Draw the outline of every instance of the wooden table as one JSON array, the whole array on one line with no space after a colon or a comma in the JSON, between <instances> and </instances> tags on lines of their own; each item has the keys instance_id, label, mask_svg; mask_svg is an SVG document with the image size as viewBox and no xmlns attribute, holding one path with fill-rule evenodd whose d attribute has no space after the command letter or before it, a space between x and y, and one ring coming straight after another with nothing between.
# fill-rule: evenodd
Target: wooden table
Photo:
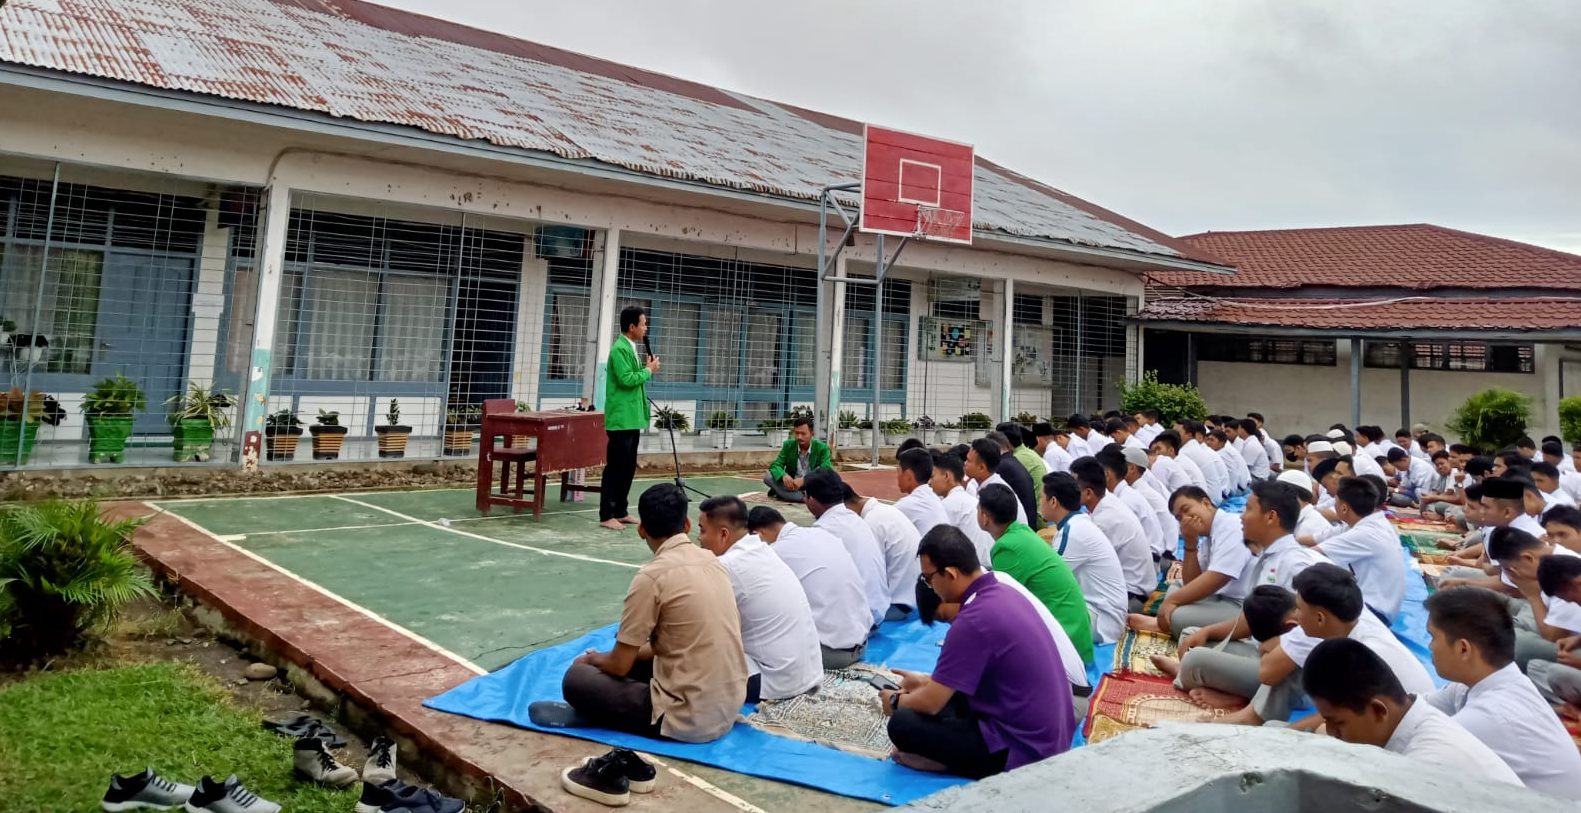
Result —
<instances>
[{"instance_id":1,"label":"wooden table","mask_svg":"<svg viewBox=\"0 0 1581 813\"><path fill-rule=\"evenodd\" d=\"M541 516L547 476L558 473L562 476L560 499L563 503L571 492L600 493L601 487L570 483L570 472L604 465L607 445L603 414L599 412L544 411L540 412L501 412L483 415L482 419L476 497L476 509L486 515L495 504L509 506L518 511L531 507L536 518ZM520 497L494 491L496 463L513 465L527 449L534 449L531 493ZM528 447L505 445L496 447L496 438L530 438L533 444Z\"/></svg>"}]
</instances>

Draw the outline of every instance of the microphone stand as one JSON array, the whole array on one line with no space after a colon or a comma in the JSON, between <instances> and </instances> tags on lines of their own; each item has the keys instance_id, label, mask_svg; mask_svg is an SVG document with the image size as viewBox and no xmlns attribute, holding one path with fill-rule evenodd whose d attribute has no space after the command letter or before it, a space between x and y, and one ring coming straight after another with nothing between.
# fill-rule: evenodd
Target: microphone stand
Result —
<instances>
[{"instance_id":1,"label":"microphone stand","mask_svg":"<svg viewBox=\"0 0 1581 813\"><path fill-rule=\"evenodd\" d=\"M665 420L666 426L671 443L672 459L674 475L674 484L682 489L699 495L705 499L710 499L711 496L687 483L682 475L673 423L673 420ZM651 347L646 337L644 337L644 349L646 354L650 359L654 357ZM651 397L647 397L645 392L645 397L654 412L660 409Z\"/></svg>"}]
</instances>

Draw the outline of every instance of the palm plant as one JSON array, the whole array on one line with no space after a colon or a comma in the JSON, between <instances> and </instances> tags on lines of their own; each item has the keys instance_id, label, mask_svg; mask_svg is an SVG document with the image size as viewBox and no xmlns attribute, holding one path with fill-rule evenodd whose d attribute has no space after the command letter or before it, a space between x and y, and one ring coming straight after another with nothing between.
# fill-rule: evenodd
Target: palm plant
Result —
<instances>
[{"instance_id":1,"label":"palm plant","mask_svg":"<svg viewBox=\"0 0 1581 813\"><path fill-rule=\"evenodd\" d=\"M0 515L0 656L19 662L68 651L115 617L127 602L156 593L149 577L140 567L129 540L144 519L112 519L104 516L94 501L52 501L14 506Z\"/></svg>"}]
</instances>

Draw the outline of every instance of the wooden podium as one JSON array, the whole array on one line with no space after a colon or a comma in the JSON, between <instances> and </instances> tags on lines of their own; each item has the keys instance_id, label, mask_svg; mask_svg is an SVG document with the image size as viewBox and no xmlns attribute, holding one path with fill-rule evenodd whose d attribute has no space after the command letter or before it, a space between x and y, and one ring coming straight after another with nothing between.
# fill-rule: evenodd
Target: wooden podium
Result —
<instances>
[{"instance_id":1,"label":"wooden podium","mask_svg":"<svg viewBox=\"0 0 1581 813\"><path fill-rule=\"evenodd\" d=\"M535 517L541 517L547 476L561 474L560 501L565 502L571 492L599 493L600 487L570 483L570 471L604 466L607 443L603 413L566 411L515 412L514 402L505 401L512 408L495 412L486 411L482 417L476 499L477 510L486 515L494 505L509 506L517 511L531 507ZM530 439L527 445L511 445L513 439ZM495 466L500 465L497 492Z\"/></svg>"}]
</instances>

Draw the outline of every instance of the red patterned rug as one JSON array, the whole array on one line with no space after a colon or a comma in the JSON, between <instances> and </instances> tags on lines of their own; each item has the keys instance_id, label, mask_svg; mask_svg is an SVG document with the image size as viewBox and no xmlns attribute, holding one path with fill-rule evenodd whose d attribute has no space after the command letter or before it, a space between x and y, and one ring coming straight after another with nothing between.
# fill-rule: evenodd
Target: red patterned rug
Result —
<instances>
[{"instance_id":1,"label":"red patterned rug","mask_svg":"<svg viewBox=\"0 0 1581 813\"><path fill-rule=\"evenodd\" d=\"M1135 729L1150 727L1158 723L1168 721L1195 722L1207 715L1215 717L1223 716L1223 710L1209 711L1194 705L1186 693L1174 688L1171 679L1137 674L1110 674L1103 677L1092 697L1083 733L1089 743L1095 743Z\"/></svg>"}]
</instances>

